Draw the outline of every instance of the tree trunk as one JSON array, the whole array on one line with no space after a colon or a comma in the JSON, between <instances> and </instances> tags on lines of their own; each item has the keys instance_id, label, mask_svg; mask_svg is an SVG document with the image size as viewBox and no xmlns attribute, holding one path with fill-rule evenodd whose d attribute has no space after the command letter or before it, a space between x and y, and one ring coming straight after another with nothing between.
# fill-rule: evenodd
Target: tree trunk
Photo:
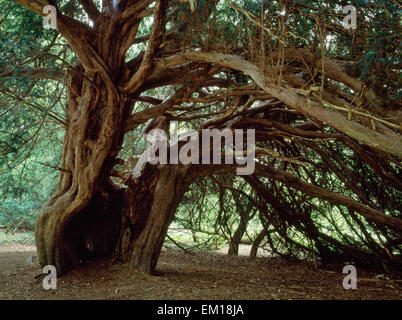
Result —
<instances>
[{"instance_id":1,"label":"tree trunk","mask_svg":"<svg viewBox=\"0 0 402 320\"><path fill-rule=\"evenodd\" d=\"M121 192L112 186L108 174L113 166L115 157L119 151L122 139L121 129L125 102L113 86L104 84L100 79L94 79L92 82L72 73L69 76L67 104L68 125L65 136L60 175L56 192L50 200L45 204L40 213L35 228L35 234L39 260L42 265L55 265L59 274L62 274L78 265L83 257L84 245L89 250L94 244L91 233L98 233L94 229L103 229L105 220L113 224L113 229L118 228L119 218ZM115 231L106 232L111 239L107 241L105 233L103 240L109 243L114 239ZM106 245L102 250L108 251L110 245ZM80 245L76 241L84 241Z\"/></svg>"},{"instance_id":2,"label":"tree trunk","mask_svg":"<svg viewBox=\"0 0 402 320\"><path fill-rule=\"evenodd\" d=\"M76 267L84 260L109 256L114 252L116 257L125 262L132 253L132 268L151 274L155 268L167 230L180 200L187 187L183 182L185 167L175 166L160 167L148 165L138 179L129 178L126 182L128 188L122 189L114 185L109 178L122 143L122 125L125 114L130 109L123 98L118 95L114 87L110 87L97 80L95 84L70 74L68 97L69 117L64 143L61 170L56 193L43 207L36 223L35 232L39 260L42 265L55 265L59 276Z\"/></svg>"},{"instance_id":3,"label":"tree trunk","mask_svg":"<svg viewBox=\"0 0 402 320\"><path fill-rule=\"evenodd\" d=\"M267 232L265 228L257 235L257 236L253 242L252 245L251 250L250 248L249 258L252 258L250 259L256 258L258 250Z\"/></svg>"},{"instance_id":4,"label":"tree trunk","mask_svg":"<svg viewBox=\"0 0 402 320\"><path fill-rule=\"evenodd\" d=\"M248 222L250 218L251 217L245 216L241 216L241 219L239 225L229 243L228 255L238 255L239 247L242 238L247 228Z\"/></svg>"},{"instance_id":5,"label":"tree trunk","mask_svg":"<svg viewBox=\"0 0 402 320\"><path fill-rule=\"evenodd\" d=\"M239 247L240 244L243 236L247 229L248 224L251 219L253 218L255 213L252 212L253 204L251 201L248 201L246 208L241 207L243 206L238 202L237 203L237 209L240 214L240 222L229 244L228 256L229 255L238 255ZM234 197L238 196L232 190L232 193Z\"/></svg>"},{"instance_id":6,"label":"tree trunk","mask_svg":"<svg viewBox=\"0 0 402 320\"><path fill-rule=\"evenodd\" d=\"M131 258L131 264L134 269L149 274L154 273L156 266L168 228L173 218L177 207L184 193L187 189L188 185L184 180L186 169L177 165L169 165L161 168L154 194L152 206L144 227L138 238L134 241L133 250Z\"/></svg>"}]
</instances>

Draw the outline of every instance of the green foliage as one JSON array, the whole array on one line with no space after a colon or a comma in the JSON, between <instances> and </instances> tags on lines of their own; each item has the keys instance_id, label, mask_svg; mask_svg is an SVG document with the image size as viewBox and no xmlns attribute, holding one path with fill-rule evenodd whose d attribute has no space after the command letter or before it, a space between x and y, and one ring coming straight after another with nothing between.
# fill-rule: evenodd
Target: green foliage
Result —
<instances>
[{"instance_id":1,"label":"green foliage","mask_svg":"<svg viewBox=\"0 0 402 320\"><path fill-rule=\"evenodd\" d=\"M27 231L33 231L37 215L35 214L42 204L42 202L32 198L24 197L23 200L16 198L8 199L3 201L0 207L0 226L5 226L6 230L15 229L13 230L20 229Z\"/></svg>"},{"instance_id":2,"label":"green foliage","mask_svg":"<svg viewBox=\"0 0 402 320\"><path fill-rule=\"evenodd\" d=\"M50 70L64 67L59 58L55 55L62 45L56 32L52 30L45 30L42 25L42 17L28 11L13 2L1 0L0 5L0 69L1 76L0 81L0 225L28 230L33 230L34 224L38 210L54 189L57 177L57 170L51 167L57 167L62 147L63 129L49 116L56 112L63 114L63 102L60 98L64 88L53 81L45 80L33 80L26 76L25 71L30 68L46 67Z\"/></svg>"}]
</instances>

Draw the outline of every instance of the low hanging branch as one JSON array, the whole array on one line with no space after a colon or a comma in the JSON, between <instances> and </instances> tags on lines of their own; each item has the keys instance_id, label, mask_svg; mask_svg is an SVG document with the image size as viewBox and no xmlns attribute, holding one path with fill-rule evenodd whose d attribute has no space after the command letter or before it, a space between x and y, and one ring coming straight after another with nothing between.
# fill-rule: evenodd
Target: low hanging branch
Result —
<instances>
[{"instance_id":1,"label":"low hanging branch","mask_svg":"<svg viewBox=\"0 0 402 320\"><path fill-rule=\"evenodd\" d=\"M330 191L316 185L304 182L294 175L285 171L268 166L256 163L254 175L273 179L281 182L295 189L303 192L308 195L329 201L330 203L342 205L358 212L367 219L381 225L386 225L398 231L402 231L402 220L385 214L378 210L374 209L351 198L335 192ZM189 178L193 179L215 174L235 173L236 166L230 165L205 165L201 168L197 168L194 166L189 171Z\"/></svg>"},{"instance_id":2,"label":"low hanging branch","mask_svg":"<svg viewBox=\"0 0 402 320\"><path fill-rule=\"evenodd\" d=\"M239 70L247 74L267 93L305 115L312 117L326 124L360 142L374 148L396 156L402 160L402 139L396 140L395 137L390 137L372 130L358 123L349 120L339 112L325 107L321 104L314 101L307 97L300 95L294 90L283 87L279 88L263 75L258 67L238 56L218 53L200 52L189 52L177 56L177 62L192 61L205 61L217 64L237 70Z\"/></svg>"}]
</instances>

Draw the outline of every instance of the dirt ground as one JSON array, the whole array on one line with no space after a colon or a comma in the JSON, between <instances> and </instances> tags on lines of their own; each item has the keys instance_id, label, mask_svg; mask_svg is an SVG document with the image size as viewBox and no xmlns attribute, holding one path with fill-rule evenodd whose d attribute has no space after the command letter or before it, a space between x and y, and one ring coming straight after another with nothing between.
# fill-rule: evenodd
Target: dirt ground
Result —
<instances>
[{"instance_id":1,"label":"dirt ground","mask_svg":"<svg viewBox=\"0 0 402 320\"><path fill-rule=\"evenodd\" d=\"M358 270L357 290L345 290L342 286L343 277L342 265L326 267L325 269L316 269L314 264L270 258L258 258L250 261L247 257L231 257L218 253L198 252L194 255L189 255L178 249L164 249L160 258L155 276L150 276L132 273L127 265L112 265L107 261L87 264L57 280L57 290L44 290L42 286L42 277L36 277L43 272L38 263L28 264L26 259L35 253L35 247L18 244L1 244L0 249L0 299L164 299L194 299L198 300L211 299L324 299L385 299L402 300L402 278L395 275L388 279L370 271Z\"/></svg>"}]
</instances>

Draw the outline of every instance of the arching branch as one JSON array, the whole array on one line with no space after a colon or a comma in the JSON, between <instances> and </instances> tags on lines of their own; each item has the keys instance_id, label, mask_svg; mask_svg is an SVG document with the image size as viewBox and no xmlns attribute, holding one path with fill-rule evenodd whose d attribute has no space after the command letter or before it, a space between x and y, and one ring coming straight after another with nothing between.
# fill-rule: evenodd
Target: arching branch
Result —
<instances>
[{"instance_id":1,"label":"arching branch","mask_svg":"<svg viewBox=\"0 0 402 320\"><path fill-rule=\"evenodd\" d=\"M307 97L297 94L296 91L289 88L279 87L266 78L258 67L238 56L228 54L199 52L188 52L176 56L176 61L204 61L239 70L249 75L264 91L300 112L316 119L326 124L360 142L374 148L396 156L402 159L402 139L396 140L394 136L392 137L379 133L353 121L348 120L344 115L337 111L325 107L321 104Z\"/></svg>"},{"instance_id":2,"label":"arching branch","mask_svg":"<svg viewBox=\"0 0 402 320\"><path fill-rule=\"evenodd\" d=\"M402 220L385 214L362 203L344 195L331 191L310 183L306 183L294 175L282 170L269 166L263 165L256 163L254 175L273 179L281 182L292 188L299 190L311 196L326 200L334 204L343 205L358 212L367 219L381 225L386 225L396 230L401 231L402 229ZM188 179L194 179L213 174L235 173L236 169L236 166L230 165L205 165L201 166L193 165L188 172Z\"/></svg>"}]
</instances>

